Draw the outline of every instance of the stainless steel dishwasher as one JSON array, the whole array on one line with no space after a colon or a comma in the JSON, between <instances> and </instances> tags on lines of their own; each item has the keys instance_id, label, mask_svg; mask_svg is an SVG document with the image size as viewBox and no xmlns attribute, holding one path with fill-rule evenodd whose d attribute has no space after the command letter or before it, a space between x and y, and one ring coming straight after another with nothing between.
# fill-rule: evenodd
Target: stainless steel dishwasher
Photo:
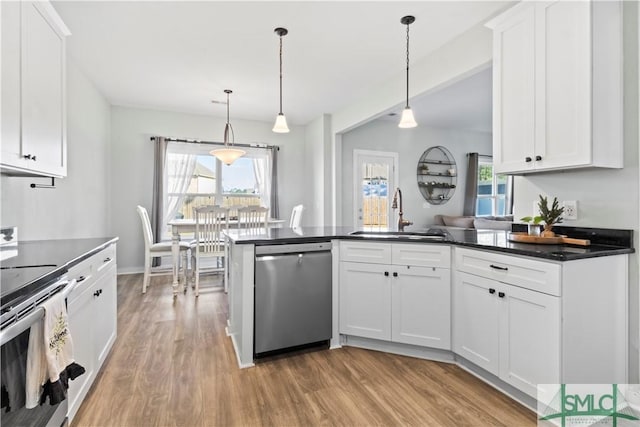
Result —
<instances>
[{"instance_id":1,"label":"stainless steel dishwasher","mask_svg":"<svg viewBox=\"0 0 640 427\"><path fill-rule=\"evenodd\" d=\"M254 354L258 355L268 352L329 340L331 336L332 310L332 277L331 242L257 246L255 261Z\"/></svg>"}]
</instances>

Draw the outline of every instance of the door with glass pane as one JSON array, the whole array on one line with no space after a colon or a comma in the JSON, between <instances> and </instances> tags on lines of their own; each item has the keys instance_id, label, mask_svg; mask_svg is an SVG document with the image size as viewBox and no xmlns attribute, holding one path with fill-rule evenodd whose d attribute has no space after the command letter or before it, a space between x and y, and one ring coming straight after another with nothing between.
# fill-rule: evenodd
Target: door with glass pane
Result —
<instances>
[{"instance_id":1,"label":"door with glass pane","mask_svg":"<svg viewBox=\"0 0 640 427\"><path fill-rule=\"evenodd\" d=\"M354 150L354 225L360 229L367 230L377 230L384 231L393 229L394 224L391 206L391 200L397 179L396 173L397 153Z\"/></svg>"}]
</instances>

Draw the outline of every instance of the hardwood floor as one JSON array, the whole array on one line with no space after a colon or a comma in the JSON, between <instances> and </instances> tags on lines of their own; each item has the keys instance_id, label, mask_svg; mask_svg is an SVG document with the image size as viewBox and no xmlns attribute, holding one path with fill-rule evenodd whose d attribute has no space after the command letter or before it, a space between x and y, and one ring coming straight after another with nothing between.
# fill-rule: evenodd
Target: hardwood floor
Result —
<instances>
[{"instance_id":1,"label":"hardwood floor","mask_svg":"<svg viewBox=\"0 0 640 427\"><path fill-rule=\"evenodd\" d=\"M191 289L173 299L168 277L153 277L146 295L141 294L142 275L118 276L118 339L102 371L72 423L72 427L89 426L246 426L259 425L282 426L339 425L358 426L381 425L458 426L532 426L536 424L535 414L456 366L350 347L304 353L262 361L255 368L239 370L231 342L224 330L227 315L226 296L220 287L201 285L200 297L195 298Z\"/></svg>"}]
</instances>

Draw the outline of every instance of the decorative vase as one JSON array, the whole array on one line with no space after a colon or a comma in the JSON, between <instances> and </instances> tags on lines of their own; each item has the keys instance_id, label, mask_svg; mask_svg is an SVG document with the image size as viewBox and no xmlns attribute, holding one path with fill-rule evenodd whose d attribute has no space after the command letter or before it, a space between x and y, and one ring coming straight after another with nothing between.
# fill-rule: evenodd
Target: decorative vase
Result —
<instances>
[{"instance_id":1,"label":"decorative vase","mask_svg":"<svg viewBox=\"0 0 640 427\"><path fill-rule=\"evenodd\" d=\"M552 230L553 224L546 224L545 223L544 228L541 234L542 237L555 237L555 233Z\"/></svg>"},{"instance_id":2,"label":"decorative vase","mask_svg":"<svg viewBox=\"0 0 640 427\"><path fill-rule=\"evenodd\" d=\"M528 235L533 236L540 236L540 225L536 224L528 224Z\"/></svg>"}]
</instances>

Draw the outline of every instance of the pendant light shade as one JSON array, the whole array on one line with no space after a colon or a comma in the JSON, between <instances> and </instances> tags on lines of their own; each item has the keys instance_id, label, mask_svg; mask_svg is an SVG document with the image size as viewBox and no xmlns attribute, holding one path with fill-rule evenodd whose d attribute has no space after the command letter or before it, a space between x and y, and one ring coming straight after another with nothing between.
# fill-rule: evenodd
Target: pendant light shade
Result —
<instances>
[{"instance_id":1,"label":"pendant light shade","mask_svg":"<svg viewBox=\"0 0 640 427\"><path fill-rule=\"evenodd\" d=\"M280 108L272 131L278 133L288 133L289 129L287 125L286 118L282 110L282 38L289 33L286 28L282 28L278 27L274 31L279 37L279 64L280 68L279 81L279 104Z\"/></svg>"},{"instance_id":2,"label":"pendant light shade","mask_svg":"<svg viewBox=\"0 0 640 427\"><path fill-rule=\"evenodd\" d=\"M406 26L406 104L402 114L400 124L399 122L398 127L403 128L412 128L417 126L414 116L413 112L409 105L409 25L415 21L415 16L405 16L401 19L401 23Z\"/></svg>"},{"instance_id":3,"label":"pendant light shade","mask_svg":"<svg viewBox=\"0 0 640 427\"><path fill-rule=\"evenodd\" d=\"M227 94L227 120L224 131L224 148L213 150L209 153L214 156L227 165L231 165L234 161L243 156L246 152L240 149L233 148L234 140L234 132L229 120L229 95L233 92L227 89L223 91ZM231 135L231 144L229 144L229 138Z\"/></svg>"},{"instance_id":4,"label":"pendant light shade","mask_svg":"<svg viewBox=\"0 0 640 427\"><path fill-rule=\"evenodd\" d=\"M403 110L400 123L399 122L398 127L403 128L412 128L417 126L412 109L408 106Z\"/></svg>"}]
</instances>

